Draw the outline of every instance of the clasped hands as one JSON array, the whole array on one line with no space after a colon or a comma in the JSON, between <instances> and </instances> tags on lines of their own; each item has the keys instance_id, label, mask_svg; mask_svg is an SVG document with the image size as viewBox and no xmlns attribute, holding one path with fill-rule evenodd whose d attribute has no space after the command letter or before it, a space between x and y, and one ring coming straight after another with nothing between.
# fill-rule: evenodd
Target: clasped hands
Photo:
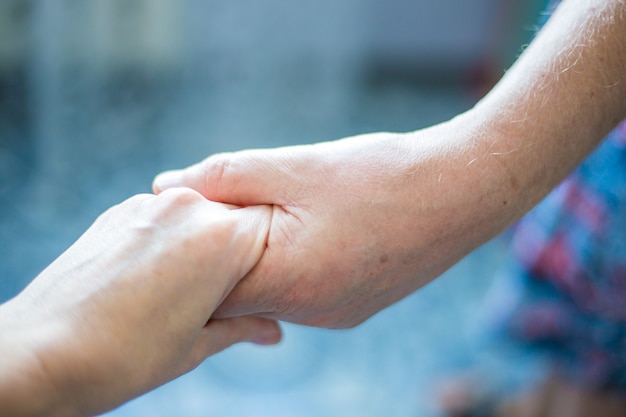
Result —
<instances>
[{"instance_id":1,"label":"clasped hands","mask_svg":"<svg viewBox=\"0 0 626 417\"><path fill-rule=\"evenodd\" d=\"M154 180L155 195L138 195L105 212L63 255L41 273L19 296L0 306L0 330L5 337L0 341L3 375L0 379L0 400L7 415L89 415L101 413L191 370L210 355L242 340L266 345L279 342L281 334L275 319L335 329L354 326L430 281L508 223L505 215L498 219L491 211L492 191L504 175L484 186L481 174L493 160L476 158L483 150L446 145L445 138L456 130L445 124L410 134L379 133L313 145L215 155L186 169L163 173Z\"/></svg>"},{"instance_id":2,"label":"clasped hands","mask_svg":"<svg viewBox=\"0 0 626 417\"><path fill-rule=\"evenodd\" d=\"M471 110L439 125L409 134L378 133L313 145L216 155L188 168L159 175L154 182L155 195L138 195L105 212L73 246L35 279L20 295L0 306L0 416L80 416L100 413L190 370L209 355L241 340L271 345L281 338L275 318L315 326L340 328L354 326L430 281L472 250L500 232L537 203L583 159L624 115L624 54L620 54L625 25L618 17L624 2L565 2L498 85Z\"/></svg>"},{"instance_id":3,"label":"clasped hands","mask_svg":"<svg viewBox=\"0 0 626 417\"><path fill-rule=\"evenodd\" d=\"M427 129L406 134L379 133L358 136L330 142L265 150L254 150L214 155L186 169L166 172L156 177L153 187L156 194L178 186L191 188L210 200L246 207L265 205L271 209L266 247L258 262L219 306L213 317L234 317L252 315L326 328L343 328L355 326L384 308L413 292L443 272L473 249L493 236L511 222L512 216L500 214L501 202L496 200L510 198L506 175L498 176L502 167L491 158L484 158L485 150L454 142L472 143L459 135L459 126L468 126L465 122L453 121ZM490 169L494 174L487 185L484 179L484 171ZM503 190L499 196L493 190ZM515 197L510 195L511 206Z\"/></svg>"}]
</instances>

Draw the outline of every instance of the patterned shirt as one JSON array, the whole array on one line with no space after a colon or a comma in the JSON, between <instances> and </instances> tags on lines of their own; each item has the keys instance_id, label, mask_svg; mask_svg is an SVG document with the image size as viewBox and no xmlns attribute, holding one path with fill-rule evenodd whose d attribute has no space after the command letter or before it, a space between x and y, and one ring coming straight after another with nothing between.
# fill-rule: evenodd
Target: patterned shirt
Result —
<instances>
[{"instance_id":1,"label":"patterned shirt","mask_svg":"<svg viewBox=\"0 0 626 417\"><path fill-rule=\"evenodd\" d=\"M509 335L528 345L548 352L567 373L588 386L626 390L626 120L613 131L593 153L556 189L515 226L512 243L512 262L507 266L506 277L515 281L508 287L516 292L509 305L504 323Z\"/></svg>"},{"instance_id":2,"label":"patterned shirt","mask_svg":"<svg viewBox=\"0 0 626 417\"><path fill-rule=\"evenodd\" d=\"M500 313L495 319L497 327L517 342L548 354L561 371L588 387L618 390L626 394L626 120L616 127L591 155L560 185L514 227L509 261L499 277L498 298L494 306ZM539 26L546 22L561 0L550 0Z\"/></svg>"}]
</instances>

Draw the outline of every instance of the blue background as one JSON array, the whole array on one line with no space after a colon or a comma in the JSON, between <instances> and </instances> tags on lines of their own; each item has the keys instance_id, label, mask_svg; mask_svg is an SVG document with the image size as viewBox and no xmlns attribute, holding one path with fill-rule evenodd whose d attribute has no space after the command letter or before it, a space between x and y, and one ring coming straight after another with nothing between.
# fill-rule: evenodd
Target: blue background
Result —
<instances>
[{"instance_id":1,"label":"blue background","mask_svg":"<svg viewBox=\"0 0 626 417\"><path fill-rule=\"evenodd\" d=\"M158 1L154 0L34 1L5 0L0 7L0 302L13 296L85 231L99 213L135 193L150 191L151 178L161 170L186 166L214 152L317 142L372 131L409 131L445 120L470 107L513 60L521 44L529 38L541 3L506 0L448 0L436 2L366 0ZM199 369L111 413L115 416L398 416L436 415L431 405L438 382L446 375L476 364L499 369L518 359L480 344L482 301L497 268L503 261L506 239L499 238L476 251L434 283L384 311L354 330L330 331L285 324L285 339L278 347L237 346L207 360Z\"/></svg>"}]
</instances>

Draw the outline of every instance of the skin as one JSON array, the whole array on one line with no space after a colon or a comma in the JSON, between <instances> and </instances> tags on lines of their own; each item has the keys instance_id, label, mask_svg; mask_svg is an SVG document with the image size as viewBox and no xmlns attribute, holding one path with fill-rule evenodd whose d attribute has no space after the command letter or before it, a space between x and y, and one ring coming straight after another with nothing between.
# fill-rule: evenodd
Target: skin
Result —
<instances>
[{"instance_id":1,"label":"skin","mask_svg":"<svg viewBox=\"0 0 626 417\"><path fill-rule=\"evenodd\" d=\"M277 323L271 320L251 317L217 320L211 319L213 312L239 280L256 265L265 247L271 211L267 206L239 209L208 201L196 192L188 189L173 189L159 195L138 195L107 211L62 255L44 271L20 294L0 307L0 416L84 416L102 413L179 376L193 369L207 357L237 342L249 341L261 344L276 344L282 337Z\"/></svg>"},{"instance_id":2,"label":"skin","mask_svg":"<svg viewBox=\"0 0 626 417\"><path fill-rule=\"evenodd\" d=\"M253 314L316 326L341 328L353 326L431 281L475 248L501 232L530 209L578 165L626 114L626 0L566 0L497 86L472 109L447 122L424 130L407 133L378 133L312 145L215 155L189 168L164 173L155 179L154 190L158 193L171 187L186 186L196 190L209 199L239 205L270 204L273 208L267 247L258 265L239 284L215 313L222 318Z\"/></svg>"}]
</instances>

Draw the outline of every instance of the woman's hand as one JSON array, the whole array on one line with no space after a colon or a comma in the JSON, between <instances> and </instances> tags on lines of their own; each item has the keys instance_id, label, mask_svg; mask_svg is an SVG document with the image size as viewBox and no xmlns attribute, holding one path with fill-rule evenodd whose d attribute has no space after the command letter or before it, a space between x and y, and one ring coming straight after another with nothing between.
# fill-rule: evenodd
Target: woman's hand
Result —
<instances>
[{"instance_id":1,"label":"woman's hand","mask_svg":"<svg viewBox=\"0 0 626 417\"><path fill-rule=\"evenodd\" d=\"M210 321L212 313L241 278L256 265L265 248L271 211L267 206L238 209L208 201L193 190L173 189L160 195L138 195L105 212L80 239L42 273L18 296L0 307L0 416L60 415L77 416L98 414L121 404L193 369L208 356L240 341L271 344L280 341L280 329L274 321L250 317Z\"/></svg>"}]
</instances>

